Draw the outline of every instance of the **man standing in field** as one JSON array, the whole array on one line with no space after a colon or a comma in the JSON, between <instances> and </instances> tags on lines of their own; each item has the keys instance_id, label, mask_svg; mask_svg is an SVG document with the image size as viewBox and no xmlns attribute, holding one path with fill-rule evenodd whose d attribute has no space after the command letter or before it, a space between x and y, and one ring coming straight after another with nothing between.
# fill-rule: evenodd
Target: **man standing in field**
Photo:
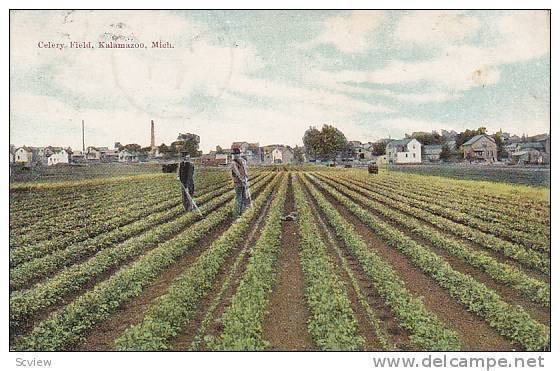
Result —
<instances>
[{"instance_id":1,"label":"man standing in field","mask_svg":"<svg viewBox=\"0 0 560 371\"><path fill-rule=\"evenodd\" d=\"M186 211L191 211L195 206L193 199L194 195L194 168L193 164L189 161L189 157L186 152L182 154L182 158L178 168L177 179L181 182L182 188L182 197L183 205Z\"/></svg>"},{"instance_id":2,"label":"man standing in field","mask_svg":"<svg viewBox=\"0 0 560 371\"><path fill-rule=\"evenodd\" d=\"M241 157L239 148L234 148L232 152L233 156L233 160L231 165L232 173L236 196L236 200L234 212L236 217L240 216L250 204L250 200L248 186L248 179L249 177L247 164L246 160Z\"/></svg>"}]
</instances>

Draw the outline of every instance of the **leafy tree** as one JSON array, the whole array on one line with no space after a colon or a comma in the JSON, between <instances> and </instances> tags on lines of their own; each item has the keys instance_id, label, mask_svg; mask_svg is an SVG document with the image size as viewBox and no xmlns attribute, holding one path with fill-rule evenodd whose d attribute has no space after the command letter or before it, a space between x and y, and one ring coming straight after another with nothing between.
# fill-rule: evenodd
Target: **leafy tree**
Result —
<instances>
[{"instance_id":1,"label":"leafy tree","mask_svg":"<svg viewBox=\"0 0 560 371\"><path fill-rule=\"evenodd\" d=\"M329 159L336 160L337 155L341 154L346 148L348 142L344 134L334 126L330 125L324 125L320 131L314 127L310 127L304 134L303 140L307 153L314 158L320 158L324 160Z\"/></svg>"},{"instance_id":2,"label":"leafy tree","mask_svg":"<svg viewBox=\"0 0 560 371\"><path fill-rule=\"evenodd\" d=\"M180 133L177 138L178 141L186 141L190 140L194 141L198 144L200 142L200 138L198 135L189 133Z\"/></svg>"},{"instance_id":3,"label":"leafy tree","mask_svg":"<svg viewBox=\"0 0 560 371\"><path fill-rule=\"evenodd\" d=\"M372 145L372 154L376 156L383 156L386 152L386 147L387 143L384 141L380 141L375 143Z\"/></svg>"},{"instance_id":4,"label":"leafy tree","mask_svg":"<svg viewBox=\"0 0 560 371\"><path fill-rule=\"evenodd\" d=\"M219 154L223 154L224 152L224 151L221 146L217 145L219 146L216 146L216 153Z\"/></svg>"},{"instance_id":5,"label":"leafy tree","mask_svg":"<svg viewBox=\"0 0 560 371\"><path fill-rule=\"evenodd\" d=\"M417 139L422 145L431 145L442 144L443 140L443 138L440 134L435 131L430 132L432 133L417 132L413 133L410 135L404 135L406 136L404 137Z\"/></svg>"},{"instance_id":6,"label":"leafy tree","mask_svg":"<svg viewBox=\"0 0 560 371\"><path fill-rule=\"evenodd\" d=\"M171 143L171 154L179 154L182 152L187 152L188 155L192 157L197 157L201 155L201 151L198 150L198 142L193 138L189 138L185 140L178 140Z\"/></svg>"},{"instance_id":7,"label":"leafy tree","mask_svg":"<svg viewBox=\"0 0 560 371\"><path fill-rule=\"evenodd\" d=\"M342 154L342 158L346 160L351 159L352 159L356 156L356 152L353 146L348 142L347 142L343 148L341 152Z\"/></svg>"},{"instance_id":8,"label":"leafy tree","mask_svg":"<svg viewBox=\"0 0 560 371\"><path fill-rule=\"evenodd\" d=\"M163 154L167 154L170 150L168 146L164 143L162 143L158 148L159 153Z\"/></svg>"},{"instance_id":9,"label":"leafy tree","mask_svg":"<svg viewBox=\"0 0 560 371\"><path fill-rule=\"evenodd\" d=\"M440 152L440 157L443 161L447 161L451 156L451 151L447 143L445 144L443 144L441 154Z\"/></svg>"},{"instance_id":10,"label":"leafy tree","mask_svg":"<svg viewBox=\"0 0 560 371\"><path fill-rule=\"evenodd\" d=\"M295 161L298 163L303 163L304 161L304 151L302 147L296 146L295 146L293 150L294 156Z\"/></svg>"},{"instance_id":11,"label":"leafy tree","mask_svg":"<svg viewBox=\"0 0 560 371\"><path fill-rule=\"evenodd\" d=\"M304 147L307 154L314 159L318 157L321 152L320 148L321 146L321 131L314 127L311 127L305 131L303 138Z\"/></svg>"},{"instance_id":12,"label":"leafy tree","mask_svg":"<svg viewBox=\"0 0 560 371\"><path fill-rule=\"evenodd\" d=\"M467 129L463 132L459 133L456 139L456 145L458 149L461 146L466 142L472 138L477 135L484 134L486 134L487 129L484 127L479 127L478 129L474 130Z\"/></svg>"},{"instance_id":13,"label":"leafy tree","mask_svg":"<svg viewBox=\"0 0 560 371\"><path fill-rule=\"evenodd\" d=\"M507 158L508 156L507 152L505 149L504 141L502 137L502 133L500 132L496 132L493 136L494 139L497 146L497 157L498 159L503 158Z\"/></svg>"},{"instance_id":14,"label":"leafy tree","mask_svg":"<svg viewBox=\"0 0 560 371\"><path fill-rule=\"evenodd\" d=\"M339 154L345 149L348 142L344 134L339 130L335 127L331 125L324 125L321 131L321 139L320 154L322 158L327 159L331 159L335 161L338 154Z\"/></svg>"},{"instance_id":15,"label":"leafy tree","mask_svg":"<svg viewBox=\"0 0 560 371\"><path fill-rule=\"evenodd\" d=\"M143 149L142 148L139 144L132 143L134 144L127 144L124 146L124 150L125 149L132 152L139 152Z\"/></svg>"}]
</instances>

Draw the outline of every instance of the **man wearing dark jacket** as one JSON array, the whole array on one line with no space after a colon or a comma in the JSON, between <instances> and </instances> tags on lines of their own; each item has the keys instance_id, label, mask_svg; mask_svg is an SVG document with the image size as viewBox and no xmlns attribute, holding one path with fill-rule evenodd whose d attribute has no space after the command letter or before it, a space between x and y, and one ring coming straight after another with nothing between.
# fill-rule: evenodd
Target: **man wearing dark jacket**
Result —
<instances>
[{"instance_id":1,"label":"man wearing dark jacket","mask_svg":"<svg viewBox=\"0 0 560 371\"><path fill-rule=\"evenodd\" d=\"M236 200L234 213L236 217L240 216L250 204L250 199L248 185L248 179L249 177L247 164L246 160L241 157L239 148L235 148L232 150L233 160L231 164L232 176L234 184L236 196Z\"/></svg>"},{"instance_id":2,"label":"man wearing dark jacket","mask_svg":"<svg viewBox=\"0 0 560 371\"><path fill-rule=\"evenodd\" d=\"M189 156L183 153L182 156L182 160L179 165L177 178L181 182L182 186L182 200L184 207L186 211L190 211L194 209L194 204L192 198L194 195L194 166L189 160Z\"/></svg>"}]
</instances>

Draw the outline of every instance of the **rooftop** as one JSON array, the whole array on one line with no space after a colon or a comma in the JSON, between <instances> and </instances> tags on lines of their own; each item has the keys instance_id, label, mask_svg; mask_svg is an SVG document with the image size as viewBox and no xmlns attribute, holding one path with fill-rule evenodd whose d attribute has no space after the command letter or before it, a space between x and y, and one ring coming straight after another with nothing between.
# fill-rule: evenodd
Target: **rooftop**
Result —
<instances>
[{"instance_id":1,"label":"rooftop","mask_svg":"<svg viewBox=\"0 0 560 371\"><path fill-rule=\"evenodd\" d=\"M404 138L406 139L395 140L388 143L387 146L405 145L406 145L415 138Z\"/></svg>"},{"instance_id":2,"label":"rooftop","mask_svg":"<svg viewBox=\"0 0 560 371\"><path fill-rule=\"evenodd\" d=\"M484 137L486 137L495 142L494 138L486 134L480 134L475 136L468 141L463 144L465 146L471 145L473 144L480 139Z\"/></svg>"}]
</instances>

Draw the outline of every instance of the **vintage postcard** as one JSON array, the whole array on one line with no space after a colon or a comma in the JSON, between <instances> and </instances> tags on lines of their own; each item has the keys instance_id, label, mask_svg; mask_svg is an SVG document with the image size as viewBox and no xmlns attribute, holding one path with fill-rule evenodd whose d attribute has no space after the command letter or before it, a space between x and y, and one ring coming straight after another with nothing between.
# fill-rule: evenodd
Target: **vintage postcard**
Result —
<instances>
[{"instance_id":1,"label":"vintage postcard","mask_svg":"<svg viewBox=\"0 0 560 371\"><path fill-rule=\"evenodd\" d=\"M14 352L79 351L329 351L378 352L369 367L391 367L392 352L539 352L505 355L508 366L487 353L481 365L458 353L439 361L451 368L534 367L551 348L551 10L10 10L9 235L9 349ZM431 355L428 366L418 354L402 367L439 367ZM22 358L24 366L37 366L43 359Z\"/></svg>"}]
</instances>

